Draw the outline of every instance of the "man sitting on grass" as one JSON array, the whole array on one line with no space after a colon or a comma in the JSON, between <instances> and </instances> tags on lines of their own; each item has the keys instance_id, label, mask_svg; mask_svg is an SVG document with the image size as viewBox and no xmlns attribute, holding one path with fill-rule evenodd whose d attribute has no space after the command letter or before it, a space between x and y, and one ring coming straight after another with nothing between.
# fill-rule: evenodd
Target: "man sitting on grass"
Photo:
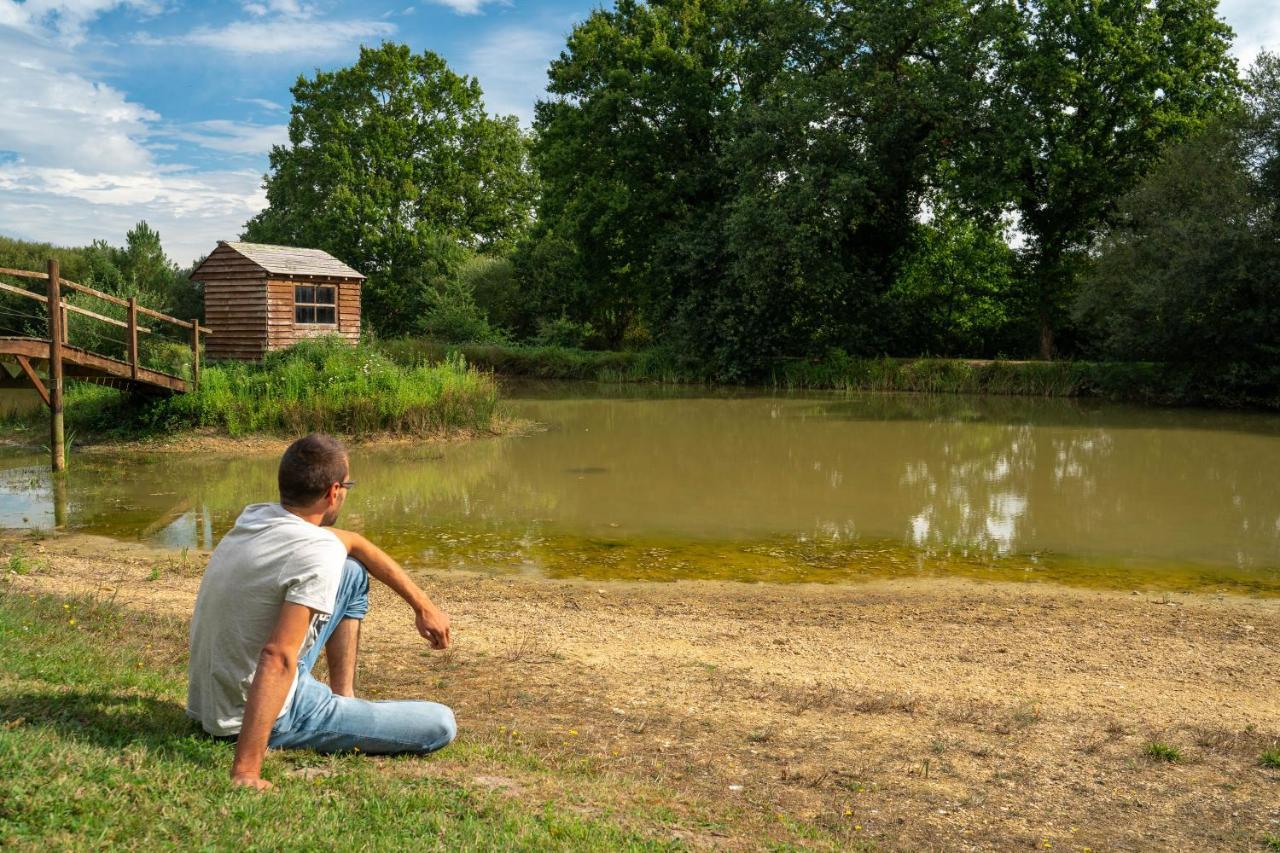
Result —
<instances>
[{"instance_id":1,"label":"man sitting on grass","mask_svg":"<svg viewBox=\"0 0 1280 853\"><path fill-rule=\"evenodd\" d=\"M264 789L272 784L259 776L267 747L379 753L426 753L445 747L457 734L453 712L444 705L423 701L371 702L354 698L354 681L361 620L368 610L368 574L386 584L414 609L417 631L437 650L449 646L450 620L390 557L361 535L332 528L350 488L348 457L341 443L330 437L313 433L291 444L282 458L278 473L280 504L250 504L214 550L200 586L190 630L188 714L212 735L237 741L231 776L234 784ZM326 686L310 674L323 647L330 675Z\"/></svg>"}]
</instances>

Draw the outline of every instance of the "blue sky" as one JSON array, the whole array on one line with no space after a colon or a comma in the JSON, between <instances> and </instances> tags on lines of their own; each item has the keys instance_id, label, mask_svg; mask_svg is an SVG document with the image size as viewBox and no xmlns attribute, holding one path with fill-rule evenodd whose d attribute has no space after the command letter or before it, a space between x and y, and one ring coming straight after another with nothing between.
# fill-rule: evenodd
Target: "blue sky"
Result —
<instances>
[{"instance_id":1,"label":"blue sky","mask_svg":"<svg viewBox=\"0 0 1280 853\"><path fill-rule=\"evenodd\" d=\"M237 0L197 3L163 0L0 0L0 234L76 246L100 237L118 245L131 225L144 218L159 230L170 256L185 264L230 237L266 202L260 186L271 144L285 141L291 86L298 76L353 63L360 44L392 40L441 53L455 70L478 77L491 112L518 115L526 125L545 84L545 66L560 52L569 29L600 3L581 0L410 0L358 3L339 0ZM1220 13L1237 32L1236 52L1245 64L1262 48L1280 50L1280 1L1224 0Z\"/></svg>"}]
</instances>

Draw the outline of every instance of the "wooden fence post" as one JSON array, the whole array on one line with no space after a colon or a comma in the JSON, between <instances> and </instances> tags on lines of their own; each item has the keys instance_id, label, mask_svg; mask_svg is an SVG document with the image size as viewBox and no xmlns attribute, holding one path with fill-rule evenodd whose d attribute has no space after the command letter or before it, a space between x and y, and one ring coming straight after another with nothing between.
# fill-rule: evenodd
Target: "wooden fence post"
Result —
<instances>
[{"instance_id":1,"label":"wooden fence post","mask_svg":"<svg viewBox=\"0 0 1280 853\"><path fill-rule=\"evenodd\" d=\"M198 391L200 379L200 343L199 339L200 331L200 325L197 317L192 320L192 348L193 352L192 373L192 391Z\"/></svg>"},{"instance_id":2,"label":"wooden fence post","mask_svg":"<svg viewBox=\"0 0 1280 853\"><path fill-rule=\"evenodd\" d=\"M139 375L138 354L137 297L131 296L128 300L128 360L130 364L132 380L137 380Z\"/></svg>"},{"instance_id":3,"label":"wooden fence post","mask_svg":"<svg viewBox=\"0 0 1280 853\"><path fill-rule=\"evenodd\" d=\"M48 282L49 342L49 392L51 420L51 436L50 447L52 458L52 470L56 473L66 470L63 395L63 368L62 359L63 325L62 321L63 315L60 293L60 271L58 259L49 259L47 268Z\"/></svg>"}]
</instances>

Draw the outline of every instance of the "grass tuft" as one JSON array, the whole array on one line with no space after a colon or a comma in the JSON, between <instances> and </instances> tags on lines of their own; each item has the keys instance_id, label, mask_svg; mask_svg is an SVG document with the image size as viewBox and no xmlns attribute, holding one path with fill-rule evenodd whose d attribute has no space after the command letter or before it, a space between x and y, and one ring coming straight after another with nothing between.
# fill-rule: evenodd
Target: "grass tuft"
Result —
<instances>
[{"instance_id":1,"label":"grass tuft","mask_svg":"<svg viewBox=\"0 0 1280 853\"><path fill-rule=\"evenodd\" d=\"M1271 749L1263 752L1259 758L1259 764L1264 767L1274 769L1280 769L1280 749Z\"/></svg>"},{"instance_id":2,"label":"grass tuft","mask_svg":"<svg viewBox=\"0 0 1280 853\"><path fill-rule=\"evenodd\" d=\"M1178 747L1158 741L1150 741L1144 747L1144 754L1154 760L1163 761L1169 763L1175 763L1183 760L1183 755L1181 751Z\"/></svg>"}]
</instances>

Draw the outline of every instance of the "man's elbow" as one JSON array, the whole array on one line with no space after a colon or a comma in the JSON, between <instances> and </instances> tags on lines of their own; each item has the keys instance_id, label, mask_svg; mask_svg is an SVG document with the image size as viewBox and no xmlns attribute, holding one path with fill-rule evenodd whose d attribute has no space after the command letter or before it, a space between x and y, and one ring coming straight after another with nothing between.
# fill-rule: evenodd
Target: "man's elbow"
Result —
<instances>
[{"instance_id":1,"label":"man's elbow","mask_svg":"<svg viewBox=\"0 0 1280 853\"><path fill-rule=\"evenodd\" d=\"M263 648L259 657L258 666L258 673L276 676L292 676L297 666L297 653L279 646L269 644Z\"/></svg>"}]
</instances>

